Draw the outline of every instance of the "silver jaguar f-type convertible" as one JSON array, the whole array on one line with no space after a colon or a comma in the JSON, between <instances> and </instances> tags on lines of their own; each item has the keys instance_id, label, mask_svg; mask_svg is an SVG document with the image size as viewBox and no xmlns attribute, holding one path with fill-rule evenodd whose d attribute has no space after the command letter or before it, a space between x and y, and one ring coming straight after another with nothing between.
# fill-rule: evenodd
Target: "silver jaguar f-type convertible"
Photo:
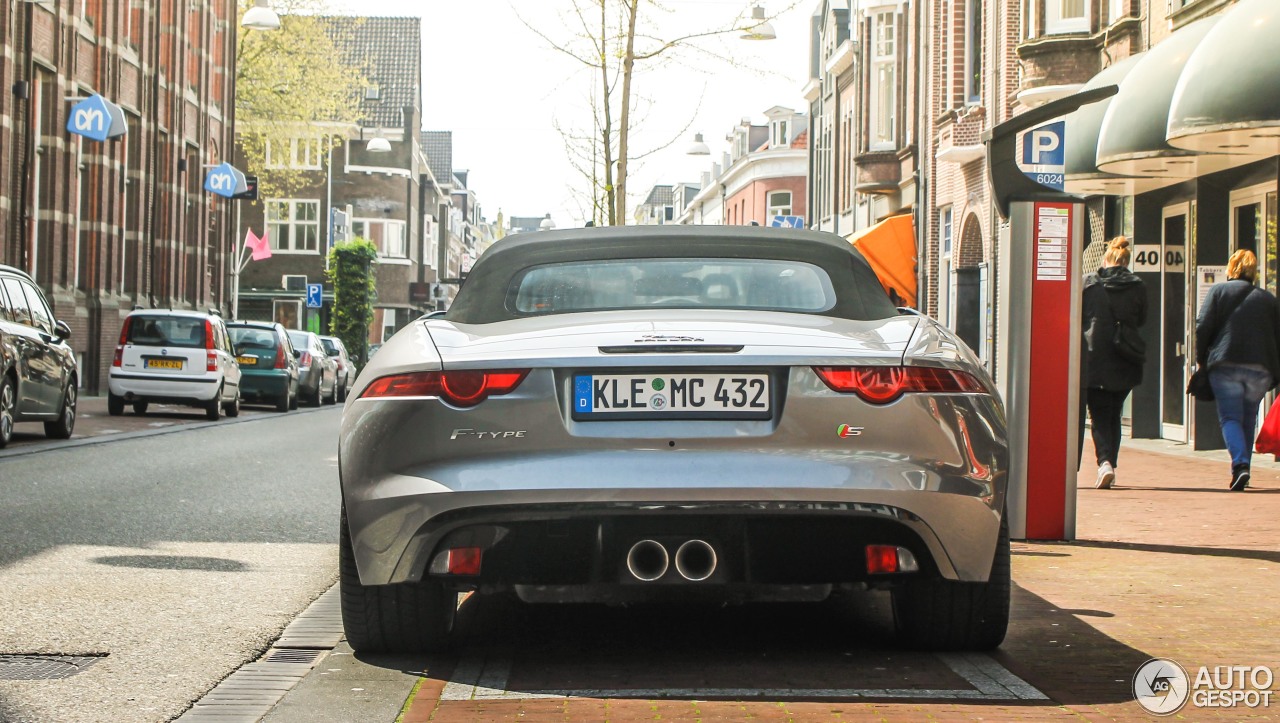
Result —
<instances>
[{"instance_id":1,"label":"silver jaguar f-type convertible","mask_svg":"<svg viewBox=\"0 0 1280 723\"><path fill-rule=\"evenodd\" d=\"M1008 450L1002 405L985 370L953 334L923 315L895 308L867 262L847 241L829 234L764 228L667 226L547 231L498 240L476 263L446 315L416 321L391 338L359 376L345 409L340 436L342 613L348 641L358 652L439 648L449 637L459 591L507 591L529 602L753 601L826 599L833 591L891 588L896 629L907 644L938 649L984 649L1001 644L1009 621L1009 537L1003 521Z\"/></svg>"}]
</instances>

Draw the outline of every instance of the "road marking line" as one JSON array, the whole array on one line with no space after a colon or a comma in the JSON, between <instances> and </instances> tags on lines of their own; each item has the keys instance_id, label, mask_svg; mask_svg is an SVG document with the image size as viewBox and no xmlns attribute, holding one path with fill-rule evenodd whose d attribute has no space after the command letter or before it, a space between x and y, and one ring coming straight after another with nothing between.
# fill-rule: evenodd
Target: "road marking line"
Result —
<instances>
[{"instance_id":1,"label":"road marking line","mask_svg":"<svg viewBox=\"0 0 1280 723\"><path fill-rule=\"evenodd\" d=\"M941 662L971 685L974 689L928 689L894 688L875 689L841 688L650 688L555 689L534 691L506 690L512 666L512 653L503 650L490 658L483 652L474 653L460 660L439 698L448 701L577 698L602 699L744 699L777 698L800 699L822 698L826 699L861 698L968 700L1004 701L1013 700L1048 700L1047 696L988 656L980 653L936 655Z\"/></svg>"}]
</instances>

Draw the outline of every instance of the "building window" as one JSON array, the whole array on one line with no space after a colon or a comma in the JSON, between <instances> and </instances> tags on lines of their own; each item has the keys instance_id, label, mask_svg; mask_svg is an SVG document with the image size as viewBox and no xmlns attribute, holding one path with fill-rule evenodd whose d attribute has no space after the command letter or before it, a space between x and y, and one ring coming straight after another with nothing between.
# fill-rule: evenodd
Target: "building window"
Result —
<instances>
[{"instance_id":1,"label":"building window","mask_svg":"<svg viewBox=\"0 0 1280 723\"><path fill-rule=\"evenodd\" d=\"M1051 34L1059 34L1085 32L1089 31L1090 0L1046 0L1046 33Z\"/></svg>"},{"instance_id":2,"label":"building window","mask_svg":"<svg viewBox=\"0 0 1280 723\"><path fill-rule=\"evenodd\" d=\"M892 10L872 12L872 47L872 117L871 150L886 150L895 148L896 92L896 71L895 15Z\"/></svg>"},{"instance_id":3,"label":"building window","mask_svg":"<svg viewBox=\"0 0 1280 723\"><path fill-rule=\"evenodd\" d=\"M1022 0L1022 39L1027 40L1037 37L1040 0Z\"/></svg>"},{"instance_id":4,"label":"building window","mask_svg":"<svg viewBox=\"0 0 1280 723\"><path fill-rule=\"evenodd\" d=\"M788 216L792 215L792 193L789 191L776 191L768 193L768 220L775 216Z\"/></svg>"},{"instance_id":5,"label":"building window","mask_svg":"<svg viewBox=\"0 0 1280 723\"><path fill-rule=\"evenodd\" d=\"M939 38L942 61L940 71L942 75L939 85L939 96L941 103L941 110L945 111L950 109L952 101L952 84L953 80L951 72L952 67L951 50L952 45L951 40L952 29L950 23L952 17L951 8L951 0L944 0L940 8L941 19L939 25L941 29Z\"/></svg>"},{"instance_id":6,"label":"building window","mask_svg":"<svg viewBox=\"0 0 1280 723\"><path fill-rule=\"evenodd\" d=\"M1130 0L1110 0L1109 22L1114 23L1126 17L1130 14Z\"/></svg>"},{"instance_id":7,"label":"building window","mask_svg":"<svg viewBox=\"0 0 1280 723\"><path fill-rule=\"evenodd\" d=\"M407 252L405 225L404 221L375 219L354 219L352 223L353 232L355 236L369 240L377 247L380 255L389 258L406 258Z\"/></svg>"},{"instance_id":8,"label":"building window","mask_svg":"<svg viewBox=\"0 0 1280 723\"><path fill-rule=\"evenodd\" d=\"M289 139L286 147L280 148L276 146L286 144L273 144L269 139L266 143L265 161L268 168L285 168L318 170L322 168L322 162L324 155L324 147L322 139L317 137Z\"/></svg>"},{"instance_id":9,"label":"building window","mask_svg":"<svg viewBox=\"0 0 1280 723\"><path fill-rule=\"evenodd\" d=\"M271 247L274 251L284 253L317 253L319 232L319 200L292 200L272 199L266 201L266 225L270 238Z\"/></svg>"},{"instance_id":10,"label":"building window","mask_svg":"<svg viewBox=\"0 0 1280 723\"><path fill-rule=\"evenodd\" d=\"M966 10L965 88L964 95L967 105L981 104L983 42L982 33L983 20L982 13L983 5L982 0L968 0Z\"/></svg>"},{"instance_id":11,"label":"building window","mask_svg":"<svg viewBox=\"0 0 1280 723\"><path fill-rule=\"evenodd\" d=\"M789 144L788 128L789 124L787 121L779 121L773 125L773 137L771 145L776 148L786 148Z\"/></svg>"},{"instance_id":12,"label":"building window","mask_svg":"<svg viewBox=\"0 0 1280 723\"><path fill-rule=\"evenodd\" d=\"M939 213L940 225L940 237L939 242L940 248L938 296L938 320L945 326L954 329L951 311L952 305L952 280L953 210L951 206L947 206L940 209Z\"/></svg>"}]
</instances>

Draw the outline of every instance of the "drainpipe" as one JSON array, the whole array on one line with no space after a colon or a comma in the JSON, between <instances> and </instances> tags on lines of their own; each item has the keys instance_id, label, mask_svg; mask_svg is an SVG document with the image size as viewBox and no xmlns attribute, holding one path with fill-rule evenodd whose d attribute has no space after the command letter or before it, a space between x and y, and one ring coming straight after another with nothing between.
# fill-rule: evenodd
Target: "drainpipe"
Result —
<instances>
[{"instance_id":1,"label":"drainpipe","mask_svg":"<svg viewBox=\"0 0 1280 723\"><path fill-rule=\"evenodd\" d=\"M23 62L23 83L25 84L24 113L23 153L21 167L20 200L19 210L16 215L19 233L19 265L25 271L31 271L30 228L28 214L30 199L30 184L34 182L30 177L34 151L34 134L40 133L39 118L32 119L32 105L31 98L34 91L34 65L32 40L34 3L22 3L25 8L23 47L25 51Z\"/></svg>"}]
</instances>

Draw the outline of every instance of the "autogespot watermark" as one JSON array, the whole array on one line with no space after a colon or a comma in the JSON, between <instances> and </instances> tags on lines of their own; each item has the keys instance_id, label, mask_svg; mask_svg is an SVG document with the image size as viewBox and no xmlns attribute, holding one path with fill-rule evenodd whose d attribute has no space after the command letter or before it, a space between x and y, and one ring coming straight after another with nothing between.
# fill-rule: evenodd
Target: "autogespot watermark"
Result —
<instances>
[{"instance_id":1,"label":"autogespot watermark","mask_svg":"<svg viewBox=\"0 0 1280 723\"><path fill-rule=\"evenodd\" d=\"M1269 707L1273 696L1274 673L1268 666L1200 666L1193 679L1182 666L1173 660L1157 658L1144 663L1135 674L1132 685L1135 698L1146 711L1159 716L1170 715L1177 712L1189 703L1196 708L1230 708L1240 706L1250 708Z\"/></svg>"}]
</instances>

